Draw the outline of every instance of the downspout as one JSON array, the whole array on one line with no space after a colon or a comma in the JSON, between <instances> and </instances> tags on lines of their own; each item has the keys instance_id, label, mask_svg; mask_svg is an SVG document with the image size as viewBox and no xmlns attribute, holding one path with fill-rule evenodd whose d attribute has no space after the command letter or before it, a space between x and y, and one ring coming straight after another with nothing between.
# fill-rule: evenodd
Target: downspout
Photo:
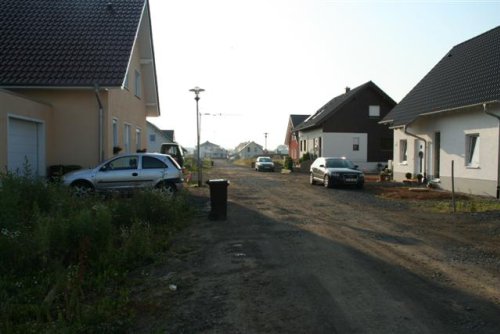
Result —
<instances>
[{"instance_id":1,"label":"downspout","mask_svg":"<svg viewBox=\"0 0 500 334\"><path fill-rule=\"evenodd\" d=\"M486 114L496 118L499 120L499 133L498 131L499 138L498 149L497 160L497 164L499 164L500 164L500 116L497 115L487 110L487 103L483 103L483 110ZM498 165L497 166L497 170L498 170L497 175L497 179L496 198L500 200L500 166Z\"/></svg>"},{"instance_id":2,"label":"downspout","mask_svg":"<svg viewBox=\"0 0 500 334\"><path fill-rule=\"evenodd\" d=\"M427 175L428 155L428 149L427 140L422 137L416 135L409 132L408 133L407 125L405 125L404 128L404 132L405 134L418 139L424 142L424 162L425 160L424 169L423 171L424 173L423 177L424 183L426 179L427 181Z\"/></svg>"},{"instance_id":3,"label":"downspout","mask_svg":"<svg viewBox=\"0 0 500 334\"><path fill-rule=\"evenodd\" d=\"M99 135L98 133L99 138L98 149L98 161L101 162L104 160L104 150L103 145L104 141L103 134L103 126L104 122L103 118L104 116L103 105L99 95L99 86L96 82L95 87L95 93L99 108L99 116L98 125L99 123L98 129Z\"/></svg>"}]
</instances>

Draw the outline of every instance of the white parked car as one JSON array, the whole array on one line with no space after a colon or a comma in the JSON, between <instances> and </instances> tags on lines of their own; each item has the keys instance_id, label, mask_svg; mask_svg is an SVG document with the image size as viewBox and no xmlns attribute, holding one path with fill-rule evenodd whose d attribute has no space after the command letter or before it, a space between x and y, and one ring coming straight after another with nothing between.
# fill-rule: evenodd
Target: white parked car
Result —
<instances>
[{"instance_id":1,"label":"white parked car","mask_svg":"<svg viewBox=\"0 0 500 334\"><path fill-rule=\"evenodd\" d=\"M258 171L270 171L274 172L275 168L275 167L274 163L270 157L259 157L256 159L255 166L255 170Z\"/></svg>"},{"instance_id":2,"label":"white parked car","mask_svg":"<svg viewBox=\"0 0 500 334\"><path fill-rule=\"evenodd\" d=\"M124 191L128 191L139 188L155 188L164 191L170 195L183 188L183 174L181 168L177 162L169 155L157 153L138 153L117 156L110 159L104 162L92 169L73 171L63 176L63 183L71 187L76 191L77 195L83 195L90 192L97 191L109 191L113 190Z\"/></svg>"}]
</instances>

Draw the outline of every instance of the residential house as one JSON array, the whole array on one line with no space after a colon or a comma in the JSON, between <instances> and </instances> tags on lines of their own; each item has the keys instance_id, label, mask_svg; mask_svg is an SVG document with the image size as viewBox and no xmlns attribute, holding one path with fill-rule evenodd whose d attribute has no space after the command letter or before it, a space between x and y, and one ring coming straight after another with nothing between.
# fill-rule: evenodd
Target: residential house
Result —
<instances>
[{"instance_id":1,"label":"residential house","mask_svg":"<svg viewBox=\"0 0 500 334\"><path fill-rule=\"evenodd\" d=\"M200 144L200 157L202 158L219 159L223 159L227 158L228 154L227 150L226 150L218 145L215 144L208 141L204 142L204 143Z\"/></svg>"},{"instance_id":2,"label":"residential house","mask_svg":"<svg viewBox=\"0 0 500 334\"><path fill-rule=\"evenodd\" d=\"M171 143L175 142L174 134L174 130L162 130L152 123L147 120L147 129L148 141L147 150L150 152L160 152L161 144L164 143Z\"/></svg>"},{"instance_id":3,"label":"residential house","mask_svg":"<svg viewBox=\"0 0 500 334\"><path fill-rule=\"evenodd\" d=\"M160 115L159 107L149 5L147 0L65 0L51 1L29 0L3 0L0 15L0 119L0 165L12 171L20 170L27 161L35 175L45 176L49 165L76 164L85 168L93 166L118 151L122 153L144 149L147 144L146 117L156 117Z\"/></svg>"},{"instance_id":4,"label":"residential house","mask_svg":"<svg viewBox=\"0 0 500 334\"><path fill-rule=\"evenodd\" d=\"M297 135L299 133L294 131L295 127L296 127L309 117L311 115L303 115L291 114L289 119L286 132L285 145L288 146L288 155L295 161L299 161L300 157L299 141Z\"/></svg>"},{"instance_id":5,"label":"residential house","mask_svg":"<svg viewBox=\"0 0 500 334\"><path fill-rule=\"evenodd\" d=\"M335 156L348 158L358 165L362 169L366 171L375 170L388 164L388 160L392 159L393 132L379 123L396 104L394 100L371 81L352 89L346 88L345 93L335 97L323 106L314 114L306 119L293 130L299 141L300 157L307 153L314 157L323 156Z\"/></svg>"},{"instance_id":6,"label":"residential house","mask_svg":"<svg viewBox=\"0 0 500 334\"><path fill-rule=\"evenodd\" d=\"M262 146L258 144L253 141L248 141L250 142L244 142L238 145L235 149L234 153L240 156L240 158L245 159L256 157L264 154L264 150Z\"/></svg>"},{"instance_id":7,"label":"residential house","mask_svg":"<svg viewBox=\"0 0 500 334\"><path fill-rule=\"evenodd\" d=\"M439 183L441 187L448 190L452 190L452 175L454 175L454 187L457 192L495 196L499 199L500 179L500 121L500 26L453 47L381 122L394 129L394 158L393 171L395 180L403 180L407 172L414 176L420 174Z\"/></svg>"}]
</instances>

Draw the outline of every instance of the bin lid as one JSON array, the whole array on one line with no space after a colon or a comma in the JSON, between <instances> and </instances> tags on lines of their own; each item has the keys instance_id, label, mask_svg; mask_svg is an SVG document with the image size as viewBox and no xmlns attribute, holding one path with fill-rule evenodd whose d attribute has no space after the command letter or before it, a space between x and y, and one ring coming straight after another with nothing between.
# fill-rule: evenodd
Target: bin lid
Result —
<instances>
[{"instance_id":1,"label":"bin lid","mask_svg":"<svg viewBox=\"0 0 500 334\"><path fill-rule=\"evenodd\" d=\"M205 182L209 184L212 183L225 183L229 184L230 183L229 180L223 179L212 179Z\"/></svg>"}]
</instances>

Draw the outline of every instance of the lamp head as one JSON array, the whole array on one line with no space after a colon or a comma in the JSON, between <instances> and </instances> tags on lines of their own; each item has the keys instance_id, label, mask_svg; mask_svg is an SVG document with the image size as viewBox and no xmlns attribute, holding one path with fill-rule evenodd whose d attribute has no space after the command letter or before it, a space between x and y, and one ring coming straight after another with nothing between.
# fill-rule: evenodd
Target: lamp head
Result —
<instances>
[{"instance_id":1,"label":"lamp head","mask_svg":"<svg viewBox=\"0 0 500 334\"><path fill-rule=\"evenodd\" d=\"M189 90L190 91L194 92L197 96L200 92L206 91L205 90L197 86Z\"/></svg>"}]
</instances>

